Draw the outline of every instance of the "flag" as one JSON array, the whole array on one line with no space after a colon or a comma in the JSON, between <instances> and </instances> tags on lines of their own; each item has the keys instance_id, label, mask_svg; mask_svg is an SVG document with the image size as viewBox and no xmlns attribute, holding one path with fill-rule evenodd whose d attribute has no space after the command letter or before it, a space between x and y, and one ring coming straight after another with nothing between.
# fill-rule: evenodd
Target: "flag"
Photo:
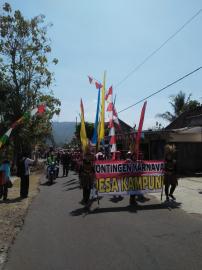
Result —
<instances>
[{"instance_id":1,"label":"flag","mask_svg":"<svg viewBox=\"0 0 202 270\"><path fill-rule=\"evenodd\" d=\"M100 83L92 77L90 76L88 76L89 82L90 84L94 84L96 88L97 90L98 88L98 92L97 105L96 114L94 128L93 136L91 141L92 143L92 145L96 145L98 141L98 130L99 118L100 102L100 94L101 90L100 89L102 88L102 84Z\"/></svg>"},{"instance_id":2,"label":"flag","mask_svg":"<svg viewBox=\"0 0 202 270\"><path fill-rule=\"evenodd\" d=\"M89 76L88 75L89 83L92 84L93 80L93 78Z\"/></svg>"},{"instance_id":3,"label":"flag","mask_svg":"<svg viewBox=\"0 0 202 270\"><path fill-rule=\"evenodd\" d=\"M115 107L113 103L113 119L114 121L117 125L120 130L121 128L119 121L117 112Z\"/></svg>"},{"instance_id":4,"label":"flag","mask_svg":"<svg viewBox=\"0 0 202 270\"><path fill-rule=\"evenodd\" d=\"M112 85L107 92L106 96L105 94L105 99L108 103L107 110L109 114L109 126L110 130L109 132L110 140L109 144L111 145L111 153L113 153L113 159L115 159L115 153L117 149L116 146L116 136L115 132L114 117L115 110L113 102L113 90Z\"/></svg>"},{"instance_id":5,"label":"flag","mask_svg":"<svg viewBox=\"0 0 202 270\"><path fill-rule=\"evenodd\" d=\"M105 96L105 99L107 102L108 103L107 110L109 113L109 127L111 126L110 121L112 121L113 120L117 125L120 130L120 125L117 112L115 106L113 102L113 87L111 86L108 90Z\"/></svg>"},{"instance_id":6,"label":"flag","mask_svg":"<svg viewBox=\"0 0 202 270\"><path fill-rule=\"evenodd\" d=\"M99 116L100 100L100 88L98 91L97 109L96 112L96 116L95 120L94 129L92 140L92 144L95 145L97 144L98 138L98 128Z\"/></svg>"},{"instance_id":7,"label":"flag","mask_svg":"<svg viewBox=\"0 0 202 270\"><path fill-rule=\"evenodd\" d=\"M5 144L10 136L11 133L13 129L11 127L0 139L0 148Z\"/></svg>"},{"instance_id":8,"label":"flag","mask_svg":"<svg viewBox=\"0 0 202 270\"><path fill-rule=\"evenodd\" d=\"M100 120L99 137L99 143L104 140L105 132L105 90L106 76L106 72L104 72L103 85L102 84L101 94L102 92L101 101L101 109Z\"/></svg>"},{"instance_id":9,"label":"flag","mask_svg":"<svg viewBox=\"0 0 202 270\"><path fill-rule=\"evenodd\" d=\"M144 119L145 112L147 103L147 101L145 101L143 106L142 108L139 124L137 134L135 144L135 149L136 157L138 160L139 156L139 149L141 136L142 130Z\"/></svg>"},{"instance_id":10,"label":"flag","mask_svg":"<svg viewBox=\"0 0 202 270\"><path fill-rule=\"evenodd\" d=\"M40 104L38 107L38 111L37 112L39 115L44 113L46 108L45 104Z\"/></svg>"},{"instance_id":11,"label":"flag","mask_svg":"<svg viewBox=\"0 0 202 270\"><path fill-rule=\"evenodd\" d=\"M112 85L108 90L105 96L105 100L108 101L109 97L112 96L112 92L113 90ZM112 100L111 99L111 101L112 101Z\"/></svg>"},{"instance_id":12,"label":"flag","mask_svg":"<svg viewBox=\"0 0 202 270\"><path fill-rule=\"evenodd\" d=\"M10 136L13 129L17 127L17 126L30 119L30 115L32 117L38 113L38 114L42 114L45 110L45 106L44 104L40 104L39 106L30 111L23 113L25 114L21 117L11 125L11 127L0 139L0 148L4 145Z\"/></svg>"},{"instance_id":13,"label":"flag","mask_svg":"<svg viewBox=\"0 0 202 270\"><path fill-rule=\"evenodd\" d=\"M94 84L96 88L96 89L100 89L104 86L103 85L92 77L90 76L88 76L89 82L90 84Z\"/></svg>"},{"instance_id":14,"label":"flag","mask_svg":"<svg viewBox=\"0 0 202 270\"><path fill-rule=\"evenodd\" d=\"M81 100L80 106L81 110L81 121L80 136L82 146L83 152L85 152L88 146L88 141L86 133L85 123L84 116L84 109L82 99Z\"/></svg>"},{"instance_id":15,"label":"flag","mask_svg":"<svg viewBox=\"0 0 202 270\"><path fill-rule=\"evenodd\" d=\"M116 147L116 141L115 128L113 120L111 123L110 133L109 134L110 138L111 152L112 153L116 152L117 148Z\"/></svg>"}]
</instances>

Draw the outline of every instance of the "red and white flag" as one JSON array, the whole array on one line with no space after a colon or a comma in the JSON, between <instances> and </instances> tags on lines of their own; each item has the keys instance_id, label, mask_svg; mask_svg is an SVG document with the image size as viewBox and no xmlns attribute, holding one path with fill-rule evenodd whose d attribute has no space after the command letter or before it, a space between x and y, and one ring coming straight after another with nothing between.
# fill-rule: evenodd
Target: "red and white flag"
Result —
<instances>
[{"instance_id":1,"label":"red and white flag","mask_svg":"<svg viewBox=\"0 0 202 270\"><path fill-rule=\"evenodd\" d=\"M118 115L113 102L113 90L112 85L108 90L105 96L105 100L106 100L108 104L107 109L108 114L109 112L109 127L111 127L111 124L112 120L117 124L120 129L120 124L118 119Z\"/></svg>"}]
</instances>

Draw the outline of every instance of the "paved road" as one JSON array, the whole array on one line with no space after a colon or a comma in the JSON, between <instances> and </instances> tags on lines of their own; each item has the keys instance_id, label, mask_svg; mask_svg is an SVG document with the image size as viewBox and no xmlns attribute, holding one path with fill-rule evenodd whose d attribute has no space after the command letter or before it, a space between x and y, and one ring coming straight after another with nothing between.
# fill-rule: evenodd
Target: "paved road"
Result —
<instances>
[{"instance_id":1,"label":"paved road","mask_svg":"<svg viewBox=\"0 0 202 270\"><path fill-rule=\"evenodd\" d=\"M116 269L137 270L176 270L202 270L202 220L201 216L187 214L178 208L179 204L173 205L169 208L158 204L158 200L150 198L150 200L134 208L128 207L128 197L119 202L110 201L110 198L103 198L100 202L100 208L97 208L97 203L92 204L92 209L90 213L85 212L82 207L78 202L81 197L81 191L78 187L78 177L71 171L69 177L57 179L57 183L52 186L41 185L41 191L31 206L27 215L23 229L18 235L16 240L9 254L9 260L5 268L7 270L89 270L99 270L103 269L108 270Z\"/></svg>"}]
</instances>

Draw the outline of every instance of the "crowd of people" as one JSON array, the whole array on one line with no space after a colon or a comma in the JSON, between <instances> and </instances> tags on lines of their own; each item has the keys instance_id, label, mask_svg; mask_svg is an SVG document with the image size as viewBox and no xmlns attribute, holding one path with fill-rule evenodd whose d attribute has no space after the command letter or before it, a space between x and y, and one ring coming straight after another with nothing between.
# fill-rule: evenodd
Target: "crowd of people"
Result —
<instances>
[{"instance_id":1,"label":"crowd of people","mask_svg":"<svg viewBox=\"0 0 202 270\"><path fill-rule=\"evenodd\" d=\"M69 150L63 149L56 151L51 147L46 154L46 177L49 178L50 169L53 165L55 172L55 179L59 174L60 164L62 168L62 177L67 177L70 169L78 172L79 176L80 186L83 190L83 196L81 203L85 205L89 205L91 190L95 182L94 160L100 160L109 159L108 154L107 156L101 147L96 153L94 148L93 150L89 148L83 155L81 151L73 149ZM176 200L173 194L177 185L177 177L176 150L174 145L166 145L164 158L165 162L165 175L164 180L166 200L169 201L169 199ZM20 177L20 198L23 199L28 197L29 189L30 166L36 164L36 160L30 159L27 153L23 153L17 160L17 176ZM8 195L8 188L12 187L10 161L6 158L2 160L0 167L0 197L6 202ZM116 151L110 158L115 160L119 160L123 159L132 161L136 161L136 154L129 151L124 155L120 151ZM144 195L130 195L129 204L137 204L136 199L144 199Z\"/></svg>"},{"instance_id":2,"label":"crowd of people","mask_svg":"<svg viewBox=\"0 0 202 270\"><path fill-rule=\"evenodd\" d=\"M81 203L85 205L89 204L91 190L95 182L94 161L97 160L102 160L109 159L107 155L105 155L104 150L100 148L97 152L90 150L92 149L87 149L84 155L78 153L75 159L75 155L72 159L71 157L72 162L77 160L77 168L76 168L79 173L80 185L83 190L83 197ZM164 180L165 193L167 203L171 199L176 200L173 194L178 183L177 176L176 150L174 145L168 144L165 146L164 159L165 163ZM123 159L132 161L136 161L136 153L129 151L124 154L119 151L117 151L109 158L115 160L123 160ZM146 200L143 194L137 195L130 195L129 201L130 205L137 204L137 200L142 201Z\"/></svg>"}]
</instances>

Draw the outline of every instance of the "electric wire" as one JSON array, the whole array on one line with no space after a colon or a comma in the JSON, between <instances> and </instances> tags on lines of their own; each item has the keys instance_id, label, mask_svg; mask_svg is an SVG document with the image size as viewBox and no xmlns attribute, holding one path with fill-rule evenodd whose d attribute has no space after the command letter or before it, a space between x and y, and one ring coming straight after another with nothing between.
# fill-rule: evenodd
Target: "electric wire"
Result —
<instances>
[{"instance_id":1,"label":"electric wire","mask_svg":"<svg viewBox=\"0 0 202 270\"><path fill-rule=\"evenodd\" d=\"M171 40L180 32L190 23L202 12L202 9L201 9L196 13L188 20L174 33L166 40L156 49L150 54L146 57L145 56L144 60L133 69L120 81L115 85L115 88L117 88L121 85L134 73L138 70L154 55L159 51Z\"/></svg>"},{"instance_id":2,"label":"electric wire","mask_svg":"<svg viewBox=\"0 0 202 270\"><path fill-rule=\"evenodd\" d=\"M201 69L202 69L202 66L201 66L196 69L179 78L173 82L158 90L146 97L127 107L119 111L118 113L120 113L127 110L148 99L157 94L170 87L186 78L191 75L195 73Z\"/></svg>"}]
</instances>

